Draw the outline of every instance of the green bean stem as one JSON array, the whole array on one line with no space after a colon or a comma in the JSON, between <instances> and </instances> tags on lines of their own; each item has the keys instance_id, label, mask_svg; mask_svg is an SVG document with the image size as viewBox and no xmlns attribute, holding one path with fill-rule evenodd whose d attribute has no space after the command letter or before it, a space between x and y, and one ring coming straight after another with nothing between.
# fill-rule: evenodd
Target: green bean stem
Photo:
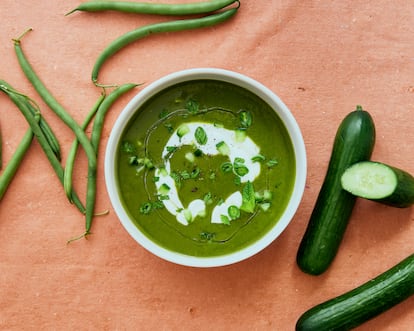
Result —
<instances>
[{"instance_id":1,"label":"green bean stem","mask_svg":"<svg viewBox=\"0 0 414 331\"><path fill-rule=\"evenodd\" d=\"M235 15L239 7L236 7L214 14L205 17L192 19L178 20L151 24L138 28L123 35L116 39L107 46L98 57L92 71L92 80L96 86L98 84L98 78L99 72L104 63L112 56L120 50L130 44L136 41L152 34L188 30L212 26L225 21Z\"/></svg>"},{"instance_id":2,"label":"green bean stem","mask_svg":"<svg viewBox=\"0 0 414 331\"><path fill-rule=\"evenodd\" d=\"M33 132L30 127L26 132L15 151L0 177L0 201L5 193L8 187L15 175L24 157L30 146L33 139Z\"/></svg>"},{"instance_id":3,"label":"green bean stem","mask_svg":"<svg viewBox=\"0 0 414 331\"><path fill-rule=\"evenodd\" d=\"M79 143L78 139L75 138L72 144L67 157L66 162L64 173L64 189L69 201L71 201L73 186L73 172L75 160L78 149ZM95 115L100 105L104 99L106 95L102 94L89 112L83 122L81 126L82 129L85 130Z\"/></svg>"},{"instance_id":4,"label":"green bean stem","mask_svg":"<svg viewBox=\"0 0 414 331\"><path fill-rule=\"evenodd\" d=\"M115 1L88 1L81 4L77 7L66 14L66 16L71 14L76 11L94 12L110 10L131 13L142 14L165 15L190 15L201 14L216 11L228 6L237 0L213 0L211 1L206 1L191 3L180 4L137 2Z\"/></svg>"},{"instance_id":5,"label":"green bean stem","mask_svg":"<svg viewBox=\"0 0 414 331\"><path fill-rule=\"evenodd\" d=\"M89 139L80 126L62 106L58 102L49 91L37 75L28 61L21 47L21 37L14 40L14 48L20 65L26 76L43 100L55 114L59 116L64 123L72 130L82 146L88 158L88 164L86 210L85 213L87 219L92 217L94 213L95 200L88 199L88 196L95 195L90 192L96 188L96 174L97 162L95 152ZM88 231L85 236L90 233Z\"/></svg>"},{"instance_id":6,"label":"green bean stem","mask_svg":"<svg viewBox=\"0 0 414 331\"><path fill-rule=\"evenodd\" d=\"M20 94L16 94L14 88L10 86L6 81L0 80L0 90L7 94L13 102L16 105L28 122L31 128L39 143L46 155L58 178L63 186L64 171L62 166L53 151L43 132L35 118L31 110L28 105L29 100ZM85 208L79 198L75 192L73 192L72 199L77 208L83 213L85 213Z\"/></svg>"}]
</instances>

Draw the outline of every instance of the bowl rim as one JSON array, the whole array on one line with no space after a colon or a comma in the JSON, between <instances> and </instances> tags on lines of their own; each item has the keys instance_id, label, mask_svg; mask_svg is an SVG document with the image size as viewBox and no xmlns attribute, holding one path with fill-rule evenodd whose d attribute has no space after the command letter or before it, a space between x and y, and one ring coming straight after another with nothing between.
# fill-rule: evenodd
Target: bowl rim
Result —
<instances>
[{"instance_id":1,"label":"bowl rim","mask_svg":"<svg viewBox=\"0 0 414 331\"><path fill-rule=\"evenodd\" d=\"M192 267L218 267L233 264L244 260L258 253L268 246L285 230L292 220L298 208L303 196L307 174L307 158L304 140L299 126L290 110L274 92L259 82L243 74L233 71L217 68L192 68L171 73L164 76L146 86L131 99L120 113L113 126L106 147L104 164L105 182L110 201L119 220L130 236L148 251L163 259L176 264ZM116 162L117 149L123 131L137 109L141 106L150 98L166 87L182 82L201 79L208 79L224 81L246 88L269 104L276 112L286 127L293 145L295 155L296 173L294 185L291 197L280 219L266 234L250 245L237 251L224 255L208 257L199 257L187 255L169 250L155 243L141 232L133 223L122 204L115 176Z\"/></svg>"}]
</instances>

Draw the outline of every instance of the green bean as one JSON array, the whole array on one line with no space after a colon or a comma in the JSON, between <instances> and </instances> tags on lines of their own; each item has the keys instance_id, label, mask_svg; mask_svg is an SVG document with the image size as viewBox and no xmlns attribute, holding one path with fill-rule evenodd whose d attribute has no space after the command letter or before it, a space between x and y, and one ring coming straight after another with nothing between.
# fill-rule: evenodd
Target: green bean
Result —
<instances>
[{"instance_id":1,"label":"green bean","mask_svg":"<svg viewBox=\"0 0 414 331\"><path fill-rule=\"evenodd\" d=\"M128 83L118 87L105 98L99 106L95 116L93 127L92 126L91 141L92 145L94 148L96 155L98 155L99 142L101 137L101 132L103 127L105 115L115 101L122 95L137 86L137 84L132 84ZM91 229L92 221L92 215L88 218L88 214L85 221L85 232L79 236L76 237L69 240L68 243L79 239L89 234ZM88 190L87 195L87 200L95 200L96 194L96 189L94 190Z\"/></svg>"},{"instance_id":2,"label":"green bean","mask_svg":"<svg viewBox=\"0 0 414 331\"><path fill-rule=\"evenodd\" d=\"M21 40L19 38L13 40L16 54L21 67L26 76L43 100L57 116L61 118L64 123L72 130L83 147L92 166L96 167L96 158L94 154L93 148L89 140L84 131L65 109L64 109L49 91L37 75L26 58L21 47Z\"/></svg>"},{"instance_id":3,"label":"green bean","mask_svg":"<svg viewBox=\"0 0 414 331\"><path fill-rule=\"evenodd\" d=\"M2 138L1 129L0 132L0 171L2 168L3 163L2 156Z\"/></svg>"},{"instance_id":4,"label":"green bean","mask_svg":"<svg viewBox=\"0 0 414 331\"><path fill-rule=\"evenodd\" d=\"M59 161L61 161L61 150L59 142L56 136L48 123L44 118L45 117L41 116L39 121L39 125L43 132L48 142ZM27 104L30 110L32 111L33 115L36 113L37 109L29 102Z\"/></svg>"},{"instance_id":5,"label":"green bean","mask_svg":"<svg viewBox=\"0 0 414 331\"><path fill-rule=\"evenodd\" d=\"M79 140L75 138L70 149L67 157L66 162L64 173L64 190L70 202L71 200L73 187L72 183L74 163L78 148L79 144ZM81 126L82 129L85 130L95 115L100 105L104 99L106 95L102 94L97 101L93 106L89 113L88 113Z\"/></svg>"},{"instance_id":6,"label":"green bean","mask_svg":"<svg viewBox=\"0 0 414 331\"><path fill-rule=\"evenodd\" d=\"M139 85L130 83L126 83L118 87L106 97L106 98L102 103L97 112L94 121L91 136L91 142L97 155L98 154L99 144L103 127L105 116L107 112L116 100L124 94Z\"/></svg>"},{"instance_id":7,"label":"green bean","mask_svg":"<svg viewBox=\"0 0 414 331\"><path fill-rule=\"evenodd\" d=\"M90 1L82 3L76 8L67 13L66 16L71 14L76 11L96 12L101 11L106 11L110 10L130 13L162 15L188 15L201 14L215 11L223 8L237 1L235 0L211 0L213 1L208 1L180 4L137 2L115 1Z\"/></svg>"},{"instance_id":8,"label":"green bean","mask_svg":"<svg viewBox=\"0 0 414 331\"><path fill-rule=\"evenodd\" d=\"M136 41L152 34L178 31L196 29L215 25L231 18L237 11L239 7L235 8L232 8L219 13L200 18L181 20L177 20L152 24L141 27L125 34L116 39L107 46L98 57L92 71L92 80L94 84L99 86L98 79L99 72L104 63L112 56L120 50L130 44Z\"/></svg>"},{"instance_id":9,"label":"green bean","mask_svg":"<svg viewBox=\"0 0 414 331\"><path fill-rule=\"evenodd\" d=\"M10 183L14 177L24 157L30 146L33 139L33 132L30 127L26 132L15 151L0 177L0 201L5 193ZM40 115L36 115L35 119L38 121Z\"/></svg>"},{"instance_id":10,"label":"green bean","mask_svg":"<svg viewBox=\"0 0 414 331\"><path fill-rule=\"evenodd\" d=\"M33 132L56 174L63 186L64 171L62 166L59 161L56 157L45 136L28 105L29 102L28 99L21 94L14 91L17 91L6 82L0 79L0 90L7 94L12 101L16 105L28 122ZM85 208L79 198L75 192L73 192L72 199L77 208L83 213L85 213Z\"/></svg>"},{"instance_id":11,"label":"green bean","mask_svg":"<svg viewBox=\"0 0 414 331\"><path fill-rule=\"evenodd\" d=\"M58 117L72 130L82 146L87 156L88 161L87 190L87 197L91 195L91 191L96 190L96 174L97 162L93 147L90 141L80 126L52 95L37 75L28 61L21 47L21 38L27 31L22 36L14 40L14 47L18 61L22 69L26 76L43 100ZM85 214L87 219L93 216L96 201L86 198L86 209ZM85 236L90 233L89 232L84 234Z\"/></svg>"}]
</instances>

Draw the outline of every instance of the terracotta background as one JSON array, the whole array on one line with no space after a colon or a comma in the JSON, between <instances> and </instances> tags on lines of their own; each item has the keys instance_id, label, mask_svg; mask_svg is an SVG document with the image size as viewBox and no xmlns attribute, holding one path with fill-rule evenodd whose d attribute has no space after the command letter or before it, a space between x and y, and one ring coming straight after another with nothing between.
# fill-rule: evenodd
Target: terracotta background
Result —
<instances>
[{"instance_id":1,"label":"terracotta background","mask_svg":"<svg viewBox=\"0 0 414 331\"><path fill-rule=\"evenodd\" d=\"M102 72L102 81L122 83L129 81L149 83L170 72L193 67L219 67L237 71L258 80L276 92L290 108L302 129L308 153L308 175L306 191L299 209L291 224L279 239L262 252L246 261L222 268L198 269L174 265L151 255L130 238L111 209L103 178L103 160L106 141L116 117L137 90L130 93L116 103L107 117L99 157L97 211L110 209L110 215L96 219L90 238L66 246L66 240L82 232L85 219L68 203L61 187L38 143L34 142L9 190L0 204L0 330L293 330L297 319L308 308L363 283L413 253L414 221L412 209L399 210L364 201L358 201L338 255L328 272L318 277L306 275L297 268L295 261L296 252L325 173L335 132L342 118L360 104L373 115L377 130L377 142L373 157L414 173L413 133L414 85L414 6L411 0L300 1L296 0L241 0L242 5L235 19L214 28L154 36L128 47L107 63ZM23 49L47 87L80 123L101 92L90 82L91 68L100 51L113 39L135 27L169 18L110 13L94 14L79 13L64 18L65 13L79 4L77 0L53 1L2 0L0 14L0 77L35 99L59 137L65 158L74 136L43 103L23 75L16 60L11 40L30 27L35 30L23 39ZM25 120L5 95L0 94L0 124L3 137L4 163L8 161L27 128ZM414 327L413 297L362 326L358 330L408 330ZM83 197L85 182L85 156L80 152L77 164L76 186Z\"/></svg>"}]
</instances>

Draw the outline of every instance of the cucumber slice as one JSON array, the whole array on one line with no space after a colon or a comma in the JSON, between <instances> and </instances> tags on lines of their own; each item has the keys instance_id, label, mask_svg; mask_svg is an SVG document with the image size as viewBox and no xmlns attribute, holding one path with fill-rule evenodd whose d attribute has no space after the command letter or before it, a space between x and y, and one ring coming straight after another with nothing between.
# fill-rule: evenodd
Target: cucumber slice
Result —
<instances>
[{"instance_id":1,"label":"cucumber slice","mask_svg":"<svg viewBox=\"0 0 414 331\"><path fill-rule=\"evenodd\" d=\"M344 190L356 196L396 207L403 208L414 204L414 177L408 173L402 170L380 162L368 161L365 161L356 163L347 169L341 176L341 184Z\"/></svg>"}]
</instances>

